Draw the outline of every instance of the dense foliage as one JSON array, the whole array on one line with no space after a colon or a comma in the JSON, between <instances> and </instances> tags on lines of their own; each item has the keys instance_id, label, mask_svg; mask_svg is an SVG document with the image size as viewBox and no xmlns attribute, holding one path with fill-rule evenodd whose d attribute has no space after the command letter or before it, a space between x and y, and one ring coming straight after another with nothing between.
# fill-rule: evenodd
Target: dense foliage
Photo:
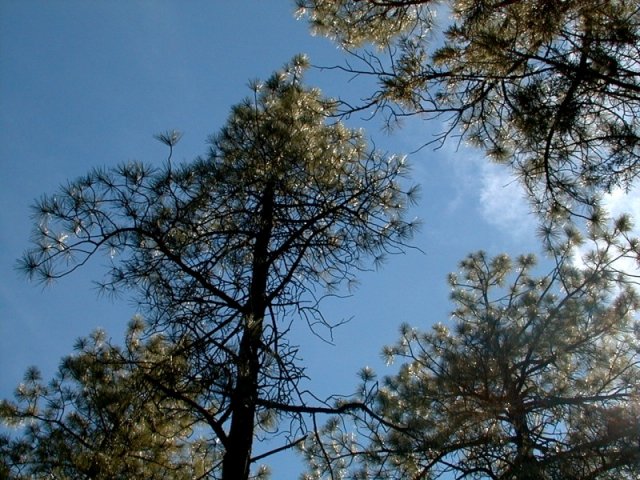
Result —
<instances>
[{"instance_id":1,"label":"dense foliage","mask_svg":"<svg viewBox=\"0 0 640 480\"><path fill-rule=\"evenodd\" d=\"M379 89L358 105L349 105L348 112L373 107L395 118L415 114L445 115L451 122L442 137L461 134L465 140L483 148L492 159L510 164L531 193L536 208L541 212L564 216L568 213L586 215L602 193L616 187L629 187L639 174L640 56L640 4L635 0L507 0L450 0L443 2L428 0L298 0L301 14L308 18L314 31L331 37L362 61L343 67L351 72L376 76Z\"/></svg>"},{"instance_id":2,"label":"dense foliage","mask_svg":"<svg viewBox=\"0 0 640 480\"><path fill-rule=\"evenodd\" d=\"M21 435L3 438L0 448L5 475L17 479L37 479L41 478L106 480L139 478L152 479L184 479L205 478L214 460L207 443L197 435L198 425L202 423L200 412L192 407L187 400L170 396L157 387L172 380L179 383L189 383L194 398L201 386L188 375L188 364L179 345L174 345L158 334L144 340L142 322L138 318L131 324L124 349L107 343L105 332L97 331L88 338L78 340L76 354L63 359L55 378L46 384L35 368L28 371L16 392L16 402L4 401L0 406L0 420L21 429Z\"/></svg>"},{"instance_id":3,"label":"dense foliage","mask_svg":"<svg viewBox=\"0 0 640 480\"><path fill-rule=\"evenodd\" d=\"M629 219L622 217L609 232L595 226L588 240L594 248L589 252L577 232L569 230L564 244L554 240L551 272L543 276L534 276L535 258L530 254L512 260L504 254L491 258L482 252L469 255L460 265L460 271L449 277L454 305L451 322L437 323L427 333L404 325L400 340L383 351L388 360L402 359L398 373L379 381L371 371L364 370L360 397L354 400L370 403L376 416L357 414L350 420L335 417L304 449L312 468L307 478L372 478L419 479L447 478L519 480L530 479L635 479L640 469L640 326L637 315L640 299L634 279L621 270L624 260L639 261L638 240L629 235ZM572 260L579 246L583 254Z\"/></svg>"}]
</instances>

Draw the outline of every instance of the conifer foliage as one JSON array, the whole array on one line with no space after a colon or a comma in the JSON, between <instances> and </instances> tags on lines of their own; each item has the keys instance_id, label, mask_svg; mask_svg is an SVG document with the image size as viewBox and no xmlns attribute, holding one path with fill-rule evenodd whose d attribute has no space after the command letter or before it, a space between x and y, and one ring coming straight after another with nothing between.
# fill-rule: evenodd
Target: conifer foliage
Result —
<instances>
[{"instance_id":1,"label":"conifer foliage","mask_svg":"<svg viewBox=\"0 0 640 480\"><path fill-rule=\"evenodd\" d=\"M10 426L25 427L21 435L0 444L0 456L5 478L24 479L54 478L59 479L88 479L103 480L141 478L156 480L170 478L174 480L204 478L214 465L215 451L192 430L200 423L201 414L180 397L168 395L159 386L172 381L185 383L194 380L189 377L187 361L180 346L159 335L144 339L142 320L138 318L131 323L124 347L113 346L107 341L106 332L97 331L87 338L78 340L75 354L63 359L55 379L44 383L38 370L32 367L25 375L24 381L17 389L15 402L3 401L0 405L0 418ZM201 386L193 381L190 387L193 396Z\"/></svg>"},{"instance_id":2,"label":"conifer foliage","mask_svg":"<svg viewBox=\"0 0 640 480\"><path fill-rule=\"evenodd\" d=\"M312 468L306 478L473 479L527 480L576 479L635 479L640 469L640 325L637 314L640 304L636 281L621 266L639 261L638 240L630 235L628 218L622 217L608 230L596 225L585 240L574 230L547 233L559 236L549 239L552 267L547 275L534 275L536 260L531 254L512 259L505 255L491 257L480 251L462 261L458 272L449 276L454 308L450 322L437 323L427 332L404 325L399 342L384 349L386 359L402 361L397 374L378 380L370 370L364 370L360 397L354 400L370 404L375 415L354 415L349 423L344 416L328 422L316 438L303 446Z\"/></svg>"},{"instance_id":3,"label":"conifer foliage","mask_svg":"<svg viewBox=\"0 0 640 480\"><path fill-rule=\"evenodd\" d=\"M95 170L38 202L34 246L24 255L22 266L29 276L47 282L69 274L100 253L106 254L110 267L100 286L107 292L132 292L150 323L149 332L161 332L178 347L186 365L180 376L154 377L155 387L164 395L191 406L206 434L207 450L216 450L221 463L210 472L213 478L241 480L250 476L254 437L270 437L288 414L287 427L292 424L290 442L294 444L305 431L303 423L295 423L299 412L308 406L297 386L303 375L296 348L286 336L293 321L325 322L318 309L318 295L353 279L359 268L368 267L366 260L401 250L413 227L403 216L411 194L398 182L407 169L403 159L371 150L361 133L329 119L335 104L300 82L307 61L301 56L265 82L253 84L253 95L233 108L225 126L211 138L209 154L183 166L154 167L133 162L111 170ZM173 150L180 135L171 131L158 137Z\"/></svg>"},{"instance_id":4,"label":"conifer foliage","mask_svg":"<svg viewBox=\"0 0 640 480\"><path fill-rule=\"evenodd\" d=\"M441 140L448 135L462 135L465 140L483 148L493 159L510 164L529 190L536 208L547 215L588 214L601 193L615 187L628 187L639 175L640 57L640 6L636 0L449 0L444 2L428 0L298 0L301 14L309 20L314 31L331 37L357 58L344 67L349 72L377 77L379 88L359 104L346 105L347 112L377 108L392 119L414 114L443 115L451 121Z\"/></svg>"}]
</instances>

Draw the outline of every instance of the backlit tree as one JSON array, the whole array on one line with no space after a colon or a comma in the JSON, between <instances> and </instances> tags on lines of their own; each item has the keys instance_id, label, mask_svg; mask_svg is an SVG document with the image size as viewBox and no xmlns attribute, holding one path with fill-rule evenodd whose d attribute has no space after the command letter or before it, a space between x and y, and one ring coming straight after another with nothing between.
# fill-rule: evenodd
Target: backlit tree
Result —
<instances>
[{"instance_id":1,"label":"backlit tree","mask_svg":"<svg viewBox=\"0 0 640 480\"><path fill-rule=\"evenodd\" d=\"M15 434L4 438L0 447L0 457L6 470L4 478L25 479L82 479L103 480L140 478L151 479L185 479L206 478L216 459L205 441L200 439L198 430L203 425L202 414L184 399L168 395L157 386L171 381L188 382L188 363L180 344L173 344L159 334L143 339L142 323L136 319L130 327L124 347L112 346L107 340L104 332L99 331L77 342L76 353L63 359L56 376L51 382L44 382L36 368L28 371L22 384L17 389L15 402L3 401L0 405L0 421L16 429ZM199 384L193 381L190 386L193 399L198 394Z\"/></svg>"},{"instance_id":2,"label":"backlit tree","mask_svg":"<svg viewBox=\"0 0 640 480\"><path fill-rule=\"evenodd\" d=\"M357 59L342 67L349 72L376 77L378 89L358 104L346 105L346 111L379 110L392 119L415 114L448 118L449 126L439 139L453 134L484 149L494 160L510 164L530 192L537 210L555 215L586 214L604 191L630 186L639 174L640 56L640 5L637 0L449 0L444 2L429 0L296 0L302 15L307 17L314 31L333 38Z\"/></svg>"},{"instance_id":3,"label":"backlit tree","mask_svg":"<svg viewBox=\"0 0 640 480\"><path fill-rule=\"evenodd\" d=\"M33 247L24 255L22 266L29 276L47 282L70 273L100 253L106 254L110 267L101 285L106 292L132 292L154 330L164 332L172 342L180 342L189 367L183 381L157 379L159 387L171 398L192 403L208 426L209 447L218 449L223 464L212 472L215 478L239 480L249 477L254 438L276 432L285 415L297 416L308 406L297 386L304 375L294 346L286 338L292 321L325 322L316 306L321 293L353 280L358 269L367 267L365 260L401 250L414 225L403 217L411 193L398 183L406 168L403 158L383 154L368 147L362 133L330 120L336 103L323 98L318 90L301 85L306 59L297 57L291 65L265 82L253 84L253 96L233 108L225 127L211 138L209 154L179 168L168 163L162 168L133 163L109 170L96 170L62 188L56 195L44 197L36 206L37 224ZM158 137L173 150L180 134L170 132ZM303 423L291 428L292 444L304 435ZM199 384L193 393L192 382Z\"/></svg>"},{"instance_id":4,"label":"backlit tree","mask_svg":"<svg viewBox=\"0 0 640 480\"><path fill-rule=\"evenodd\" d=\"M389 361L402 361L397 374L378 380L370 370L363 370L364 382L357 400L371 404L376 417L359 413L350 420L334 418L303 448L312 466L307 478L482 479L518 480L531 479L635 479L640 469L640 325L637 315L640 303L636 280L640 241L631 237L629 218L621 217L609 231L595 226L587 240L569 228L563 241L552 239L552 270L545 276L534 275L535 259L531 254L512 259L503 254L492 258L482 252L469 255L449 278L455 307L450 322L438 323L427 333L404 325L399 342L383 350ZM631 261L637 270L621 269L623 258ZM593 247L586 252L587 241Z\"/></svg>"}]
</instances>

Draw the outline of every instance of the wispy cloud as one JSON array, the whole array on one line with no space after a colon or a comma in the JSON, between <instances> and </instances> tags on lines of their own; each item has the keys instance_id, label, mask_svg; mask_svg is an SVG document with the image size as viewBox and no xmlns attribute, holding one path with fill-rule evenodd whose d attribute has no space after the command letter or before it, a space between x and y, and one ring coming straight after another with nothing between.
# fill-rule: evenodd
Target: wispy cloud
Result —
<instances>
[{"instance_id":1,"label":"wispy cloud","mask_svg":"<svg viewBox=\"0 0 640 480\"><path fill-rule=\"evenodd\" d=\"M500 236L519 242L532 239L537 228L537 217L532 213L523 188L508 166L492 163L489 159L476 149L463 145L455 147L447 143L439 152L452 170L456 185L455 191L450 200L448 207L452 209L461 208L468 208L470 204L474 205L472 214L479 215L487 225L495 229Z\"/></svg>"},{"instance_id":2,"label":"wispy cloud","mask_svg":"<svg viewBox=\"0 0 640 480\"><path fill-rule=\"evenodd\" d=\"M628 192L622 189L617 189L604 196L603 200L603 204L606 209L613 218L620 216L622 214L628 214L634 219L636 235L640 233L640 185Z\"/></svg>"},{"instance_id":3,"label":"wispy cloud","mask_svg":"<svg viewBox=\"0 0 640 480\"><path fill-rule=\"evenodd\" d=\"M479 198L479 210L485 221L498 229L503 233L511 236L517 240L531 237L537 226L536 217L532 213L523 188L519 181L513 176L508 168L502 165L497 165L484 160L479 170L479 181L480 185Z\"/></svg>"}]
</instances>

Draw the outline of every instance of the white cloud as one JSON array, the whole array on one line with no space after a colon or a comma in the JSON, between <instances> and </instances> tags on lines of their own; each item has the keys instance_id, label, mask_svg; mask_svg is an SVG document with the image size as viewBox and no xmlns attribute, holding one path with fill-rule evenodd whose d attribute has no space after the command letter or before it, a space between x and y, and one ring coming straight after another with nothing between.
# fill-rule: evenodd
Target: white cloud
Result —
<instances>
[{"instance_id":1,"label":"white cloud","mask_svg":"<svg viewBox=\"0 0 640 480\"><path fill-rule=\"evenodd\" d=\"M511 173L510 169L502 165L497 165L484 160L479 169L479 180L480 185L479 198L479 211L486 222L495 227L505 234L509 235L517 240L531 237L537 226L536 217L532 214L522 186L519 182Z\"/></svg>"},{"instance_id":2,"label":"white cloud","mask_svg":"<svg viewBox=\"0 0 640 480\"><path fill-rule=\"evenodd\" d=\"M617 189L603 197L603 204L606 209L613 218L617 217L624 213L629 214L634 220L636 234L640 233L639 224L640 226L640 185L626 193L623 189Z\"/></svg>"},{"instance_id":3,"label":"white cloud","mask_svg":"<svg viewBox=\"0 0 640 480\"><path fill-rule=\"evenodd\" d=\"M494 163L476 149L463 145L454 146L446 144L438 153L453 171L455 181L454 190L450 198L448 209L453 210L474 205L474 212L468 212L480 216L487 224L497 230L500 235L518 242L534 238L537 227L537 218L532 212L521 183L513 176L512 171L508 166Z\"/></svg>"}]
</instances>

